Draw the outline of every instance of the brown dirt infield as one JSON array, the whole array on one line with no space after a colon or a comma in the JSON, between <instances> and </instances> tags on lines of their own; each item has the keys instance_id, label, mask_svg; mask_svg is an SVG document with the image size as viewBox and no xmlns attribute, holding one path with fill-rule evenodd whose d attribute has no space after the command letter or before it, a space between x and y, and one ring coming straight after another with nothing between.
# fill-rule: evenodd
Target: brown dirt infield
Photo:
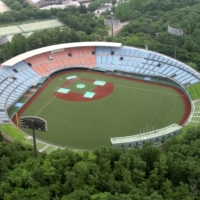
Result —
<instances>
[{"instance_id":1,"label":"brown dirt infield","mask_svg":"<svg viewBox=\"0 0 200 200\"><path fill-rule=\"evenodd\" d=\"M114 89L114 85L111 83L107 83L103 86L96 86L96 87L93 92L96 94L92 97L94 98L87 98L83 97L83 94L72 92L71 91L68 93L67 94L55 92L54 95L55 96L58 98L69 101L82 102L84 102L98 100L107 96L111 94ZM90 82L95 82L92 80L85 79L83 78L79 78L79 80L84 80ZM70 80L69 80L62 86L63 88L67 86L70 82Z\"/></svg>"},{"instance_id":2,"label":"brown dirt infield","mask_svg":"<svg viewBox=\"0 0 200 200\"><path fill-rule=\"evenodd\" d=\"M176 91L181 97L184 103L185 107L185 111L183 116L180 122L179 121L179 125L183 125L189 116L191 111L191 105L189 100L185 94L179 89L172 86L156 83L144 81L145 80L140 80L132 78L124 77L113 75L105 74L101 73L102 76L109 76L114 78L118 78L122 79L127 80L138 82L155 85L165 87L170 88ZM99 72L94 72L82 70L71 70L66 72L64 72L58 73L60 74L55 74L54 76L49 78L38 91L34 94L32 98L29 99L29 100L22 108L18 113L18 117L20 117L22 114L31 104L42 92L54 78L61 75L62 74L72 72L86 72L94 74L99 74ZM16 124L16 119L15 117L12 119L15 124Z\"/></svg>"}]
</instances>

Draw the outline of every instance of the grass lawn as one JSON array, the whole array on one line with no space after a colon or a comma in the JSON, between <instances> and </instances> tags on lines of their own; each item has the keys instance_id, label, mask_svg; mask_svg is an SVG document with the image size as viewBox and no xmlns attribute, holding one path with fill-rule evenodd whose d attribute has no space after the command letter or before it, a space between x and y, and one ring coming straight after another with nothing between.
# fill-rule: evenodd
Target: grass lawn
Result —
<instances>
[{"instance_id":1,"label":"grass lawn","mask_svg":"<svg viewBox=\"0 0 200 200\"><path fill-rule=\"evenodd\" d=\"M0 124L0 130L7 134L8 135L15 140L23 140L24 138L24 134L16 128L11 124Z\"/></svg>"},{"instance_id":2,"label":"grass lawn","mask_svg":"<svg viewBox=\"0 0 200 200\"><path fill-rule=\"evenodd\" d=\"M36 145L38 150L40 150L47 146L48 145L40 142L37 142ZM33 145L33 139L30 139L26 141L28 144Z\"/></svg>"},{"instance_id":3,"label":"grass lawn","mask_svg":"<svg viewBox=\"0 0 200 200\"><path fill-rule=\"evenodd\" d=\"M105 76L102 74L93 74L85 71L81 72L65 72L53 79L40 95L37 98L25 111L21 116L37 116L43 118L47 121L48 128L47 132L36 131L37 138L50 143L61 146L79 149L91 149L100 146L110 146L110 137L117 137L138 134L141 130L146 129L146 126L156 129L162 128L171 124L180 122L184 114L184 103L180 95L174 90L166 87L151 85L147 83L136 82L122 79L118 77L113 77ZM110 95L98 100L86 102L73 102L60 99L55 97L54 93L66 83L66 76L75 76L88 79L95 81L98 80L109 82L114 84L114 90ZM73 89L75 86L77 82L73 81ZM25 130L29 133L32 134L31 130ZM84 83L78 80L77 84ZM91 85L86 87L91 87Z\"/></svg>"},{"instance_id":4,"label":"grass lawn","mask_svg":"<svg viewBox=\"0 0 200 200\"><path fill-rule=\"evenodd\" d=\"M200 99L200 83L199 83L189 86L188 90L193 100L195 100Z\"/></svg>"},{"instance_id":5,"label":"grass lawn","mask_svg":"<svg viewBox=\"0 0 200 200\"><path fill-rule=\"evenodd\" d=\"M12 23L0 24L0 27L5 27L15 25L30 24L28 23L38 22L50 20L52 20L52 18L48 18L46 19L37 19L29 20L14 22Z\"/></svg>"}]
</instances>

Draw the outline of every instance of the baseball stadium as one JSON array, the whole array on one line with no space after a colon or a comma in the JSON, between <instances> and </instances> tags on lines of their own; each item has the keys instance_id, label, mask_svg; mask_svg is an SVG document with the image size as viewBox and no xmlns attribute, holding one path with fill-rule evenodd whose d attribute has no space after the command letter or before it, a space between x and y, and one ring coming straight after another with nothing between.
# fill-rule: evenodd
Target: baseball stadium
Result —
<instances>
[{"instance_id":1,"label":"baseball stadium","mask_svg":"<svg viewBox=\"0 0 200 200\"><path fill-rule=\"evenodd\" d=\"M124 46L120 43L106 42L80 42L55 45L41 48L21 54L1 64L0 75L0 128L6 137L16 140L20 139L29 144L33 144L32 130L21 126L20 119L27 116L32 116L44 119L47 123L47 131L36 131L37 147L41 152L50 152L58 148L84 149L88 150L101 146L112 146L120 148L141 147L146 142L150 142L154 145L160 145L169 138L181 134L183 126L190 124L194 125L199 123L199 108L198 101L194 101L187 90L197 86L200 81L200 75L192 68L181 62L161 54L144 49Z\"/></svg>"}]
</instances>

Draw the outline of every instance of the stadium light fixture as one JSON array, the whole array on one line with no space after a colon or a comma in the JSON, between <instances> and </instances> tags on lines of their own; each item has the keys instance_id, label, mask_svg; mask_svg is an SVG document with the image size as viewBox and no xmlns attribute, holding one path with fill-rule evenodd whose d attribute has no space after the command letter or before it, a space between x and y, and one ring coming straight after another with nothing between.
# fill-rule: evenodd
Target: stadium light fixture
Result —
<instances>
[{"instance_id":1,"label":"stadium light fixture","mask_svg":"<svg viewBox=\"0 0 200 200\"><path fill-rule=\"evenodd\" d=\"M171 28L173 27L168 26L168 32L173 35L174 35L175 39L174 40L174 59L176 59L176 55L177 45L177 36L183 36L183 29Z\"/></svg>"},{"instance_id":2,"label":"stadium light fixture","mask_svg":"<svg viewBox=\"0 0 200 200\"><path fill-rule=\"evenodd\" d=\"M20 120L20 126L24 128L32 129L33 133L33 137L34 151L35 158L37 158L37 150L36 145L35 130L43 131L47 131L47 124L46 120L43 119L38 117L32 116L24 116L26 117L21 117Z\"/></svg>"},{"instance_id":3,"label":"stadium light fixture","mask_svg":"<svg viewBox=\"0 0 200 200\"><path fill-rule=\"evenodd\" d=\"M111 30L112 40L113 42L114 32L114 24L116 26L120 24L120 20L114 18L113 14L111 12L111 15L108 15L104 20L104 25L106 25L111 26Z\"/></svg>"}]
</instances>

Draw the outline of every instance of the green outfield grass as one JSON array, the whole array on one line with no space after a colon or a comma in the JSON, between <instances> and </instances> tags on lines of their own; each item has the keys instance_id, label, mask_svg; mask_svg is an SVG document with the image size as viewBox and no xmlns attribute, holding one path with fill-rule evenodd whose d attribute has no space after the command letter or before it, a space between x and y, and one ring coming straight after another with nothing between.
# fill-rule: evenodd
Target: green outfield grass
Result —
<instances>
[{"instance_id":1,"label":"green outfield grass","mask_svg":"<svg viewBox=\"0 0 200 200\"><path fill-rule=\"evenodd\" d=\"M193 85L192 85L188 87L188 90L193 100L200 99L200 83L198 83Z\"/></svg>"},{"instance_id":2,"label":"green outfield grass","mask_svg":"<svg viewBox=\"0 0 200 200\"><path fill-rule=\"evenodd\" d=\"M38 150L40 150L47 146L48 145L40 142L36 142L38 143L36 145ZM32 138L26 141L26 142L31 145L33 145L33 139Z\"/></svg>"},{"instance_id":3,"label":"green outfield grass","mask_svg":"<svg viewBox=\"0 0 200 200\"><path fill-rule=\"evenodd\" d=\"M101 146L110 146L110 137L117 137L138 134L141 132L146 131L146 127L157 129L167 126L173 123L179 123L184 115L184 102L178 93L172 89L164 87L152 85L145 83L135 82L112 77L104 76L101 74L94 74L84 71L82 72L73 72L62 74L54 79L28 108L22 115L25 116L37 116L47 120L48 128L47 132L36 131L36 136L41 140L60 146L81 149L89 149ZM56 98L54 95L58 88L65 84L67 76L71 76L76 75L77 77L86 78L92 80L99 80L109 82L114 84L114 91L108 96L98 100L86 102L72 102ZM32 134L31 130L25 130L30 134ZM82 82L79 80L78 84Z\"/></svg>"},{"instance_id":4,"label":"green outfield grass","mask_svg":"<svg viewBox=\"0 0 200 200\"><path fill-rule=\"evenodd\" d=\"M11 124L0 124L0 130L7 134L8 135L15 140L19 140L23 141L24 139L24 135L21 131L16 128Z\"/></svg>"}]
</instances>

